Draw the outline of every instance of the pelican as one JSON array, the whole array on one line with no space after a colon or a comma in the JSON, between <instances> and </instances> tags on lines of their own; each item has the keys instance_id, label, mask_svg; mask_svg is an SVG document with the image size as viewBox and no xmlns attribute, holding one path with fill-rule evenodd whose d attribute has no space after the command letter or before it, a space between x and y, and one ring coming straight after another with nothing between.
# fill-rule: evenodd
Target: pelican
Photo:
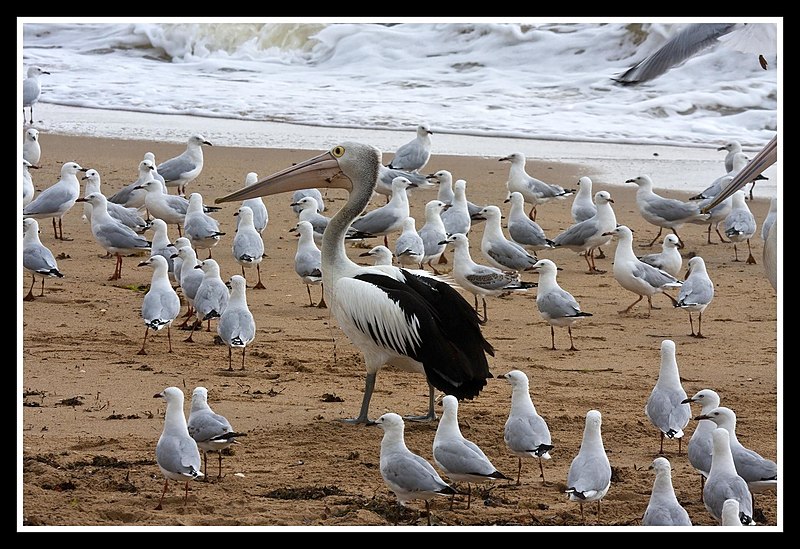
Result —
<instances>
[{"instance_id":1,"label":"pelican","mask_svg":"<svg viewBox=\"0 0 800 549\"><path fill-rule=\"evenodd\" d=\"M356 418L342 420L348 423L361 424L372 423L367 416L378 370L388 365L426 375L429 387L428 415L414 419L434 420L434 387L461 400L477 397L491 376L486 354L494 356L494 349L481 333L477 315L470 304L446 283L429 276L419 276L395 266L360 266L348 258L345 246L345 236L351 223L366 207L373 193L382 153L373 146L348 141L333 147L327 152L273 174L250 186L216 199L217 203L235 201L316 186L345 189L350 193L347 202L331 219L322 238L321 255L325 299L340 328L364 355L366 374L365 390L359 414Z\"/></svg>"}]
</instances>

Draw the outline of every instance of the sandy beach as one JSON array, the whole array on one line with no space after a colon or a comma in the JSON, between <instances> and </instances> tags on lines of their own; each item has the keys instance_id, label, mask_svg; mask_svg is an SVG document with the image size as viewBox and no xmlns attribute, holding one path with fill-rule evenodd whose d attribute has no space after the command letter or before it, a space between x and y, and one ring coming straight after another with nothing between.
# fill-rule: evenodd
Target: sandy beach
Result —
<instances>
[{"instance_id":1,"label":"sandy beach","mask_svg":"<svg viewBox=\"0 0 800 549\"><path fill-rule=\"evenodd\" d=\"M269 212L261 274L266 290L252 290L256 271L247 271L248 302L258 326L255 341L247 348L245 371L228 371L228 347L214 343L216 322L184 341L189 333L172 326L172 353L167 352L167 330L149 334L144 357L138 354L146 330L139 311L153 271L136 265L144 258L124 257L121 280L107 281L115 266L93 238L79 203L62 220L66 241L55 240L50 220L40 220L40 239L56 256L64 278L34 284L35 301L22 301L32 282L20 267L18 294L22 330L18 334L20 420L17 530L48 531L60 527L219 527L283 527L295 531L317 531L326 527L423 527L428 523L421 500L401 509L378 472L381 429L338 422L357 414L364 388L363 356L338 329L328 310L309 306L306 287L293 270L296 219L287 194L263 198ZM628 314L618 313L638 297L618 285L611 272L615 242L603 248L607 257L596 262L606 274L587 275L585 258L565 249L539 252L559 265L558 281L592 316L576 324L572 331L578 351L570 351L566 329L556 328L556 350L551 350L550 328L536 310L535 291L487 299L489 320L482 332L496 350L489 364L494 377L517 368L529 375L534 404L548 423L555 447L540 479L537 461L523 461L520 485L505 481L472 486L472 504L466 510L466 496L457 496L453 511L445 497L432 502L432 521L436 527L526 527L551 527L557 531L607 525L634 532L647 505L655 474L648 468L659 453L659 433L642 411L658 376L662 340L675 340L682 384L689 397L702 388L713 388L738 416L737 433L740 443L781 464L782 438L780 331L777 294L764 275L759 233L750 242L757 265L735 262L733 245L706 241L706 225L687 225L680 230L684 260L701 255L715 284L715 298L703 315L703 339L691 337L687 312L674 309L666 296L654 296L651 315L644 299ZM183 487L171 481L162 510L155 510L165 481L155 461L155 447L163 426L165 402L152 396L170 385L184 390L187 414L193 388L208 387L209 405L247 435L223 455L223 478L217 478L217 456L209 455L209 482L192 482L185 506ZM100 172L106 196L136 179L136 167L147 150L160 162L185 150L184 143L64 135L43 131L41 169L32 171L37 193L57 181L61 163L72 160ZM659 231L638 215L634 185L610 186L639 174L628 172L628 160L620 155L618 167L608 158L600 169L589 162L528 159L528 173L573 189L579 176L595 177L594 190L609 190L618 222L633 228L636 251L642 254L660 251L660 239L653 248L643 248ZM206 203L242 187L247 171L263 177L317 154L317 150L215 146L204 148L205 170L187 189L202 194ZM499 470L516 480L518 462L503 443L503 429L510 407L511 388L503 379L491 379L478 398L460 403L459 420L463 435L479 445ZM595 408L603 413L603 440L614 474L599 516L595 504L585 505L585 518L564 493L568 468L580 445L586 412ZM468 182L468 199L478 204L497 204L505 214L507 166L495 157L434 154L424 172L446 169ZM421 376L387 369L379 373L369 415L424 413L428 387ZM672 464L675 493L696 526L716 525L700 499L700 477L687 460L686 444L698 422L689 421L680 454L677 441L664 441L665 455ZM242 272L231 253L238 204L225 203L215 215L226 234L212 252L225 280ZM755 494L756 519L764 532L784 529L780 489ZM571 224L570 199L539 207L537 221L552 239ZM407 447L431 461L435 423L406 423ZM425 203L436 196L435 190L416 190L410 195L411 211L421 228ZM760 227L770 205L757 186L750 207ZM332 216L347 199L343 190L323 191ZM480 250L481 224L470 232L472 259L484 264ZM695 161L675 158L669 170L691 176ZM671 191L664 195L688 200L689 191ZM365 248L348 248L354 261ZM747 258L747 244L740 244L739 259ZM310 288L315 302L321 294L319 286ZM524 272L522 279L536 281L538 275Z\"/></svg>"}]
</instances>

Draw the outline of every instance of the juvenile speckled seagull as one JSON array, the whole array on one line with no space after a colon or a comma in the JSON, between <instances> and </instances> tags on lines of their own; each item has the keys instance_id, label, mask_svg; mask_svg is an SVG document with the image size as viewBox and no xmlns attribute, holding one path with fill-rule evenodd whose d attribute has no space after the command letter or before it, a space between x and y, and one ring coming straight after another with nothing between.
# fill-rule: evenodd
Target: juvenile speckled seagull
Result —
<instances>
[{"instance_id":1,"label":"juvenile speckled seagull","mask_svg":"<svg viewBox=\"0 0 800 549\"><path fill-rule=\"evenodd\" d=\"M442 400L443 413L436 431L432 448L434 461L438 466L452 482L466 482L468 488L466 509L470 509L471 497L471 483L476 482L482 483L502 479L509 480L502 472L498 471L478 445L462 436L458 421L458 401L453 395L445 395ZM451 511L454 496L451 499Z\"/></svg>"},{"instance_id":2,"label":"juvenile speckled seagull","mask_svg":"<svg viewBox=\"0 0 800 549\"><path fill-rule=\"evenodd\" d=\"M349 192L348 200L331 220L322 239L322 268L325 298L337 323L354 345L364 353L367 376L360 413L350 423L369 423L368 411L377 373L387 364L424 375L429 385L428 413L423 419L434 419L434 387L458 398L476 398L491 376L486 355L495 352L481 332L477 314L467 301L447 283L428 276L419 276L394 266L360 266L348 258L344 243L350 224L368 205L374 190L382 152L374 147L356 142L347 142L333 147L327 152L271 175L253 185L217 199L218 203L292 191L315 186L342 188Z\"/></svg>"},{"instance_id":3,"label":"juvenile speckled seagull","mask_svg":"<svg viewBox=\"0 0 800 549\"><path fill-rule=\"evenodd\" d=\"M208 389L199 385L193 390L187 427L190 435L196 442L199 449L203 451L203 477L208 480L207 469L207 452L217 452L219 457L218 478L222 478L222 451L232 445L238 443L236 439L247 434L235 432L228 418L214 412L208 404Z\"/></svg>"},{"instance_id":4,"label":"juvenile speckled seagull","mask_svg":"<svg viewBox=\"0 0 800 549\"><path fill-rule=\"evenodd\" d=\"M702 327L702 314L714 298L714 285L709 276L703 258L699 256L694 256L689 261L687 267L687 274L681 288L674 306L688 311L690 323L691 335L698 338L704 338L701 331ZM696 335L693 328L692 312L698 312L698 330Z\"/></svg>"},{"instance_id":5,"label":"juvenile speckled seagull","mask_svg":"<svg viewBox=\"0 0 800 549\"><path fill-rule=\"evenodd\" d=\"M548 259L541 259L533 265L532 270L539 272L539 277L536 301L538 310L543 319L551 326L551 349L556 351L554 335L554 326L567 326L569 335L571 351L577 351L574 345L571 331L571 327L577 320L594 315L582 311L577 301L571 294L560 287L557 281L557 272L558 268L554 262Z\"/></svg>"},{"instance_id":6,"label":"juvenile speckled seagull","mask_svg":"<svg viewBox=\"0 0 800 549\"><path fill-rule=\"evenodd\" d=\"M618 237L618 242L614 257L613 274L618 283L627 290L638 295L638 299L625 309L619 312L626 315L646 295L648 302L648 316L653 307L651 299L654 294L663 293L675 304L676 300L663 291L669 288L680 288L682 284L678 279L668 273L641 261L636 257L633 251L633 235L631 229L623 224L605 234Z\"/></svg>"},{"instance_id":7,"label":"juvenile speckled seagull","mask_svg":"<svg viewBox=\"0 0 800 549\"><path fill-rule=\"evenodd\" d=\"M523 458L537 458L540 466L540 474L543 485L545 481L542 459L551 459L549 452L554 448L548 426L543 417L538 414L530 395L529 380L526 374L519 370L513 370L497 378L506 380L511 385L512 390L510 411L504 427L504 441L509 450L518 458L518 468L517 485L521 485L520 478Z\"/></svg>"},{"instance_id":8,"label":"juvenile speckled seagull","mask_svg":"<svg viewBox=\"0 0 800 549\"><path fill-rule=\"evenodd\" d=\"M603 443L601 432L602 417L600 412L596 410L591 410L587 412L583 437L579 451L571 463L568 471L566 492L570 500L579 502L582 520L585 520L583 509L584 502L597 501L597 517L600 518L600 502L609 490L611 483L611 467Z\"/></svg>"},{"instance_id":9,"label":"juvenile speckled seagull","mask_svg":"<svg viewBox=\"0 0 800 549\"><path fill-rule=\"evenodd\" d=\"M681 384L675 350L675 342L666 338L661 344L661 356L659 372L656 383L647 399L644 410L645 415L660 432L660 445L659 454L664 454L663 445L665 435L668 439L678 439L678 454L681 454L681 443L685 428L691 418L691 406L685 402L687 395Z\"/></svg>"}]
</instances>

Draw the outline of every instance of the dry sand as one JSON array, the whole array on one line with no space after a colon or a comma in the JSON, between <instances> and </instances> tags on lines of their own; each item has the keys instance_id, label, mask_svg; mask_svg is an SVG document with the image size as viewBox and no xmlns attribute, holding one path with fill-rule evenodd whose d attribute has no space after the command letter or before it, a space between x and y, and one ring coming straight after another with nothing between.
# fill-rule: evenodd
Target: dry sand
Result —
<instances>
[{"instance_id":1,"label":"dry sand","mask_svg":"<svg viewBox=\"0 0 800 549\"><path fill-rule=\"evenodd\" d=\"M194 343L184 343L187 332L171 329L173 353L167 353L167 330L149 334L146 356L137 355L145 330L139 311L152 272L135 257L125 257L121 280L109 282L115 261L104 258L77 206L64 217L65 242L55 240L49 219L41 222L41 240L56 254L64 279L47 279L42 297L37 279L34 302L21 302L32 280L26 273L17 287L21 312L21 420L18 530L52 530L46 527L284 526L297 531L306 527L425 526L422 501L402 510L378 473L381 429L337 422L357 414L365 384L362 358L324 310L309 306L306 288L293 270L295 219L288 194L264 198L270 214L262 272L266 290L248 289L248 301L257 323L257 337L247 350L245 371L227 372L228 348L214 344L214 332L194 332ZM604 248L608 257L597 261L606 274L588 275L584 258L566 250L539 252L562 267L557 279L593 316L573 326L577 352L570 352L566 329L556 329L556 350L550 350L550 330L535 308L535 292L488 299L489 321L482 330L497 352L489 363L494 376L519 368L529 375L534 403L548 422L555 446L542 483L535 460L524 461L520 484L474 485L471 509L460 496L451 512L445 498L433 502L433 523L438 526L583 527L578 505L564 495L567 470L580 445L586 411L597 408L603 415L603 441L615 474L598 518L595 505L586 505L586 525L637 526L646 508L654 477L648 467L659 451L659 434L642 411L658 375L660 341L674 339L681 377L687 394L712 387L738 415L737 435L743 444L780 463L778 301L761 265L762 241L756 235L751 242L757 266L735 261L732 244L706 244L706 226L692 224L679 231L686 244L682 256L701 255L716 286L716 297L703 316L704 340L690 337L688 313L674 309L666 297L657 295L649 317L644 299L629 315L618 314L637 297L621 288L610 273L615 242ZM161 511L155 511L165 481L155 462L155 447L163 425L164 401L152 396L173 384L186 391L186 413L194 386L208 387L210 406L247 435L223 457L223 478L218 480L216 455L209 458L209 482L192 482L186 506L182 487L171 482ZM136 166L147 150L160 161L182 152L184 145L75 137L44 134L42 168L33 172L37 192L56 181L62 162L74 160L101 173L107 196L136 178ZM202 194L207 202L241 187L249 170L264 176L309 157L318 151L226 148L205 147L205 171L188 189ZM493 378L477 399L460 403L459 419L464 436L478 444L502 472L515 478L518 460L504 446L502 430L510 407L510 385ZM470 200L503 205L508 165L494 158L434 156L425 170L447 169L467 181ZM424 412L428 387L420 376L386 368L378 376L370 417L390 411L404 415ZM665 442L665 454L672 464L675 492L695 525L715 525L700 499L700 479L686 458L685 446L697 422L690 421L680 455L675 441ZM598 178L593 187L611 191L618 221L634 228L636 248L644 253L661 249L640 248L658 232L637 214L634 185L621 187ZM242 272L230 254L237 204L227 202L216 215L227 234L213 251L225 279ZM593 175L591 166L530 162L528 171L568 187L583 175ZM551 239L570 225L569 200L540 207L537 220ZM780 499L775 490L756 495L757 514L764 531L783 529ZM436 423L407 423L406 445L429 460ZM420 227L425 203L436 196L432 189L413 192L410 205ZM339 190L326 192L329 216L342 205L346 196ZM750 206L760 226L769 206L757 194ZM471 235L473 259L483 262L478 246L483 227L476 225ZM620 173L618 182L638 174ZM688 194L663 193L686 200ZM315 302L321 289L312 287ZM353 247L351 257L365 250Z\"/></svg>"}]
</instances>

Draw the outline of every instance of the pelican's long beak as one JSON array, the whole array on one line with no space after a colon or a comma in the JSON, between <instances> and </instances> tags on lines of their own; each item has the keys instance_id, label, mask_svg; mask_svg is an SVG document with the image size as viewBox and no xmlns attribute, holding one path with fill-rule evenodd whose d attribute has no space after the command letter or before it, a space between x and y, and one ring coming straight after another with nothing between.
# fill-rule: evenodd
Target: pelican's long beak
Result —
<instances>
[{"instance_id":1,"label":"pelican's long beak","mask_svg":"<svg viewBox=\"0 0 800 549\"><path fill-rule=\"evenodd\" d=\"M266 177L253 184L225 196L215 199L215 203L238 201L292 191L316 187L333 188L344 188L350 190L352 185L349 179L343 175L337 161L329 151Z\"/></svg>"}]
</instances>

